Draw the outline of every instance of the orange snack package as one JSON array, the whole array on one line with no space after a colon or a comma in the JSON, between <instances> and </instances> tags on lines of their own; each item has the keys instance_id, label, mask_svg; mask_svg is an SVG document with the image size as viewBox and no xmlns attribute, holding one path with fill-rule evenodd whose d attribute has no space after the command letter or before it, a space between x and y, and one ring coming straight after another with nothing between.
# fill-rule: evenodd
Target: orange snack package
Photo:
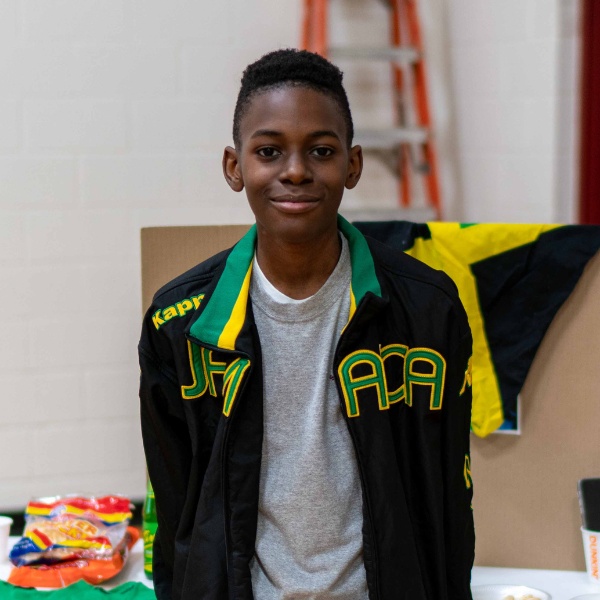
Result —
<instances>
[{"instance_id":1,"label":"orange snack package","mask_svg":"<svg viewBox=\"0 0 600 600\"><path fill-rule=\"evenodd\" d=\"M140 535L138 530L128 526L131 516L129 499L119 496L92 497L70 496L35 500L29 503L26 509L26 523L23 535L11 551L10 559L15 565L8 579L10 583L23 587L38 587L51 588L64 587L80 579L93 584L101 583L115 576L122 570L131 548Z\"/></svg>"},{"instance_id":2,"label":"orange snack package","mask_svg":"<svg viewBox=\"0 0 600 600\"><path fill-rule=\"evenodd\" d=\"M51 588L58 588L65 587L79 580L83 580L91 584L99 584L109 580L120 572L125 564L131 549L140 536L138 529L131 527L127 527L126 533L121 544L115 549L110 559L88 559L82 558L69 561L62 561L51 564L31 565L13 568L8 579L9 583L22 587Z\"/></svg>"}]
</instances>

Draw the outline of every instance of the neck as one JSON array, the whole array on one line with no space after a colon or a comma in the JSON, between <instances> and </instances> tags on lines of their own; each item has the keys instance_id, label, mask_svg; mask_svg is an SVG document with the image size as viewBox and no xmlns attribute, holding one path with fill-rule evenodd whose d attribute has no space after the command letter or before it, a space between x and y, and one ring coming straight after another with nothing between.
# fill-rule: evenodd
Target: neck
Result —
<instances>
[{"instance_id":1,"label":"neck","mask_svg":"<svg viewBox=\"0 0 600 600\"><path fill-rule=\"evenodd\" d=\"M337 265L341 251L341 243L337 230L335 233L319 243L303 244L292 244L280 241L262 239L258 235L257 248L257 259L262 271L271 284L288 297L295 299L304 299L313 295L323 286Z\"/></svg>"}]
</instances>

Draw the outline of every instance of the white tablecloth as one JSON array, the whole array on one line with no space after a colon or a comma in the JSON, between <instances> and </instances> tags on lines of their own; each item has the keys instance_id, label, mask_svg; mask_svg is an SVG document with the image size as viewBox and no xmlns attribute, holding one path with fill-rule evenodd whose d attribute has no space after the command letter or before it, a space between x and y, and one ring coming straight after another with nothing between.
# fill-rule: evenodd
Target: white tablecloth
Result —
<instances>
[{"instance_id":1,"label":"white tablecloth","mask_svg":"<svg viewBox=\"0 0 600 600\"><path fill-rule=\"evenodd\" d=\"M490 584L500 584L523 585L542 590L550 594L553 600L570 600L578 595L596 593L600 593L600 585L590 582L585 572L549 570L524 569L489 567L474 567L472 574L471 586Z\"/></svg>"},{"instance_id":2,"label":"white tablecloth","mask_svg":"<svg viewBox=\"0 0 600 600\"><path fill-rule=\"evenodd\" d=\"M600 586L590 582L584 572L548 570L501 568L492 567L474 567L472 575L472 586L490 584L500 584L523 585L543 590L550 594L553 600L570 600L576 596L584 594L600 593ZM152 584L145 576L143 570L143 549L141 539L134 547L127 563L122 572L103 587L108 589L129 581L138 581L152 588ZM7 580L11 566L7 560L0 556L0 579ZM11 546L18 538L11 538Z\"/></svg>"}]
</instances>

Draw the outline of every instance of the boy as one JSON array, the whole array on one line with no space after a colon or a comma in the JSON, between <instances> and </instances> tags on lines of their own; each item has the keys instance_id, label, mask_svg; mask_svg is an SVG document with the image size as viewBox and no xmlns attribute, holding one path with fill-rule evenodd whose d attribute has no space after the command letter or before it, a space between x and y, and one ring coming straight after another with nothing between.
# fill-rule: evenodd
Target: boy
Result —
<instances>
[{"instance_id":1,"label":"boy","mask_svg":"<svg viewBox=\"0 0 600 600\"><path fill-rule=\"evenodd\" d=\"M361 147L352 145L353 125L340 71L325 59L305 51L283 50L268 54L245 70L235 111L233 133L235 147L224 149L223 175L233 191L245 191L257 223L237 245L190 270L158 291L147 315L140 343L142 428L149 473L155 492L159 523L154 549L154 579L158 600L286 599L470 600L469 582L474 550L469 453L471 335L454 286L446 276L363 235L337 214L344 190L356 186L362 171ZM197 309L176 311L178 304Z\"/></svg>"}]
</instances>

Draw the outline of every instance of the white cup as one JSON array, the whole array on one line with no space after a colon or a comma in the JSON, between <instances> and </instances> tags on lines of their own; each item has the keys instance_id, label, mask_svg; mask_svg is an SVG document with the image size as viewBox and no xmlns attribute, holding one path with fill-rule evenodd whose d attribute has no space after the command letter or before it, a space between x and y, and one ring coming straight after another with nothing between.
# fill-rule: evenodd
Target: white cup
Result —
<instances>
[{"instance_id":1,"label":"white cup","mask_svg":"<svg viewBox=\"0 0 600 600\"><path fill-rule=\"evenodd\" d=\"M581 527L582 534L586 566L587 573L590 580L596 583L600 583L600 532L591 531Z\"/></svg>"},{"instance_id":2,"label":"white cup","mask_svg":"<svg viewBox=\"0 0 600 600\"><path fill-rule=\"evenodd\" d=\"M13 522L13 519L7 516L0 516L0 563L5 562L8 558L8 541L10 532L10 528Z\"/></svg>"}]
</instances>

